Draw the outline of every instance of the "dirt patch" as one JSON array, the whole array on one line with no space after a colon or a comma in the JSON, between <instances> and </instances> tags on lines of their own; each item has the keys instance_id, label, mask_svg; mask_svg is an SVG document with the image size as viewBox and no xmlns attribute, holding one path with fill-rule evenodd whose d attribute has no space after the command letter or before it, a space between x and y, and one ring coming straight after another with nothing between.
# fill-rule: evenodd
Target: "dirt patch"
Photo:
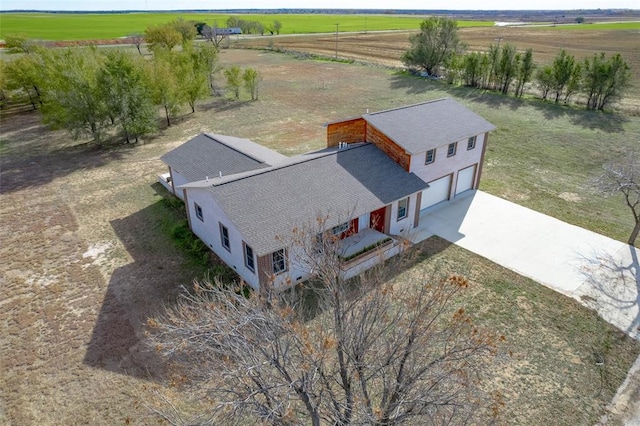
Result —
<instances>
[{"instance_id":1,"label":"dirt patch","mask_svg":"<svg viewBox=\"0 0 640 426\"><path fill-rule=\"evenodd\" d=\"M581 201L582 199L579 194L570 192L563 192L558 195L561 199L562 199L566 201L576 203Z\"/></svg>"}]
</instances>

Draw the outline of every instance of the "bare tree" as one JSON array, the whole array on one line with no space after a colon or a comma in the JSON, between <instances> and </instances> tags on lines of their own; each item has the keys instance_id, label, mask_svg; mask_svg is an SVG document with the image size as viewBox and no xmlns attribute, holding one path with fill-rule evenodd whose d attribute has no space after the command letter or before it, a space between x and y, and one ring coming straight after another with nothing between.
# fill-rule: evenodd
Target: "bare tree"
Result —
<instances>
[{"instance_id":1,"label":"bare tree","mask_svg":"<svg viewBox=\"0 0 640 426\"><path fill-rule=\"evenodd\" d=\"M275 293L268 288L246 295L243 287L229 288L217 282L195 283L194 292L185 292L175 305L148 322L150 344L177 368L176 372L189 378L191 387L186 393L205 391L212 402L206 413L201 412L191 418L175 412L175 406L155 409L156 413L170 413L177 425L196 420L203 424L231 424L253 418L262 423L295 424L309 420L312 425L329 424L397 425L412 421L422 424L462 424L476 420L485 423L491 421L500 406L479 389L483 368L496 353L497 338L475 326L457 297L470 283L460 275L440 276L432 271L423 276L408 273L400 279L389 280L389 271L399 271L402 254L391 259L394 264L372 270L354 281L344 281L342 271L344 263L337 239L323 235L294 230L291 241L299 244L296 258L315 268L316 279L302 290L317 301L316 310L309 309L309 298L292 297L290 292Z\"/></svg>"},{"instance_id":2,"label":"bare tree","mask_svg":"<svg viewBox=\"0 0 640 426\"><path fill-rule=\"evenodd\" d=\"M630 209L634 218L635 224L627 244L634 245L640 231L640 160L635 152L627 152L620 161L612 162L603 166L603 172L597 180L597 185L601 192L607 195L614 195L620 193L623 195L625 202Z\"/></svg>"},{"instance_id":3,"label":"bare tree","mask_svg":"<svg viewBox=\"0 0 640 426\"><path fill-rule=\"evenodd\" d=\"M145 41L145 34L139 32L130 33L127 37L130 42L136 47L140 55L143 55L141 48L142 45Z\"/></svg>"},{"instance_id":4,"label":"bare tree","mask_svg":"<svg viewBox=\"0 0 640 426\"><path fill-rule=\"evenodd\" d=\"M213 26L205 25L202 30L202 34L204 38L208 41L212 42L216 48L219 48L220 44L225 37L225 33L221 32L219 29L217 22L214 21Z\"/></svg>"}]
</instances>

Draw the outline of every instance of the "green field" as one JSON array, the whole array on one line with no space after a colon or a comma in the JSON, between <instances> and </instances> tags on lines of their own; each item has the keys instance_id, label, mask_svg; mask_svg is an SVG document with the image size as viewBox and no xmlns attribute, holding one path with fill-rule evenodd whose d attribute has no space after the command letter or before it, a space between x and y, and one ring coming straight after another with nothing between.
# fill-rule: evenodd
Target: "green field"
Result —
<instances>
[{"instance_id":1,"label":"green field","mask_svg":"<svg viewBox=\"0 0 640 426\"><path fill-rule=\"evenodd\" d=\"M70 14L48 13L0 13L0 39L6 34L26 33L30 38L48 40L77 40L108 39L122 37L134 32L143 32L148 26L167 22L179 17L189 20L211 24L215 21L222 27L226 26L227 19L233 15L227 14L201 13L132 13L110 14ZM284 14L235 14L243 19L262 22L265 26L276 20L282 23L282 34L299 34L335 32L337 22L341 31L368 31L417 29L424 17L388 15L354 15ZM458 21L459 27L484 26L493 26L493 21Z\"/></svg>"}]
</instances>

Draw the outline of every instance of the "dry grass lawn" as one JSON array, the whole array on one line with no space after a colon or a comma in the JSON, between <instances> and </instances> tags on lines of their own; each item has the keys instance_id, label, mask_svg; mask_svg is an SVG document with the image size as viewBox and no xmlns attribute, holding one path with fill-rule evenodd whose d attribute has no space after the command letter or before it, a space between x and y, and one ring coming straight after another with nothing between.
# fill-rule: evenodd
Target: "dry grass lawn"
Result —
<instances>
[{"instance_id":1,"label":"dry grass lawn","mask_svg":"<svg viewBox=\"0 0 640 426\"><path fill-rule=\"evenodd\" d=\"M4 114L0 122L1 183L0 187L0 280L3 292L0 304L0 422L13 425L96 424L157 424L145 405L152 389L173 393L162 364L143 344L144 321L172 300L180 289L203 271L187 261L163 229L178 218L159 201L164 193L155 182L156 173L166 171L158 157L202 130L247 137L289 155L322 147L325 135L322 124L331 120L441 96L441 91L405 91L387 70L356 65L298 60L274 53L232 50L221 53L222 62L257 67L263 76L259 102L213 100L143 143L106 148L71 141L65 132L45 130L36 113ZM505 392L508 416L520 424L588 424L599 418L640 347L572 301L455 248L439 247L434 253L455 264L459 260L475 271L472 277L482 288L469 303L487 302L476 306L480 320L506 334L514 356L506 365L496 369L493 384ZM607 349L608 362L604 376L593 362L593 352Z\"/></svg>"},{"instance_id":2,"label":"dry grass lawn","mask_svg":"<svg viewBox=\"0 0 640 426\"><path fill-rule=\"evenodd\" d=\"M640 116L640 33L636 30L569 30L561 28L542 27L472 27L459 29L460 39L468 45L468 51L486 51L491 44L502 43L511 43L522 51L529 48L533 49L534 62L538 65L551 64L562 48L581 61L603 51L608 57L619 52L632 69L632 85L626 92L620 107L630 113ZM402 67L401 56L409 46L408 37L415 32L405 31L383 33L347 33L338 36L338 58L375 63L392 67ZM236 43L240 46L267 47L286 50L308 52L333 58L336 53L336 39L334 34L321 34L243 39Z\"/></svg>"}]
</instances>

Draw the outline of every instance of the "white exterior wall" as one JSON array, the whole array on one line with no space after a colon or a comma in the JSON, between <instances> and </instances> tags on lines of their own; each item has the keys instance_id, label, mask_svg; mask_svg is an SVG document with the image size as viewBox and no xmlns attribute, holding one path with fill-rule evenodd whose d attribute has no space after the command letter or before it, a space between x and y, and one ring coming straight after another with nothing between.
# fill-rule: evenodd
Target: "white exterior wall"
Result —
<instances>
[{"instance_id":1,"label":"white exterior wall","mask_svg":"<svg viewBox=\"0 0 640 426\"><path fill-rule=\"evenodd\" d=\"M437 147L435 160L432 164L425 165L426 151L411 156L410 171L415 174L427 183L434 180L453 173L449 198L450 199L454 198L457 179L457 175L458 171L475 164L479 167L486 138L486 132L477 136L475 149L467 150L467 146L468 138L458 141L457 149L455 155L451 157L447 157L448 144ZM477 182L477 174L475 178Z\"/></svg>"},{"instance_id":2,"label":"white exterior wall","mask_svg":"<svg viewBox=\"0 0 640 426\"><path fill-rule=\"evenodd\" d=\"M303 261L305 256L303 248L299 247L287 247L288 255L288 259L287 272L282 274L278 275L274 284L276 287L284 285L296 285L312 277L308 263Z\"/></svg>"},{"instance_id":3,"label":"white exterior wall","mask_svg":"<svg viewBox=\"0 0 640 426\"><path fill-rule=\"evenodd\" d=\"M179 198L184 201L184 199L183 190L178 188L180 186L185 184L190 183L185 177L178 173L175 169L171 169L171 173L173 180L173 186L175 189L175 195Z\"/></svg>"},{"instance_id":4,"label":"white exterior wall","mask_svg":"<svg viewBox=\"0 0 640 426\"><path fill-rule=\"evenodd\" d=\"M393 235L407 235L413 228L415 217L415 209L417 201L417 194L412 194L409 198L408 215L399 221L397 220L398 204L398 199L391 204L391 212L389 233Z\"/></svg>"},{"instance_id":5,"label":"white exterior wall","mask_svg":"<svg viewBox=\"0 0 640 426\"><path fill-rule=\"evenodd\" d=\"M245 282L255 289L259 288L257 270L258 266L254 248L255 273L246 267L244 261L243 238L239 231L218 205L206 189L190 188L187 192L187 206L191 220L192 231L222 260L239 274ZM230 251L223 247L221 242L219 222L228 228L230 243ZM200 220L195 214L194 201L202 208L204 221Z\"/></svg>"},{"instance_id":6,"label":"white exterior wall","mask_svg":"<svg viewBox=\"0 0 640 426\"><path fill-rule=\"evenodd\" d=\"M358 229L368 228L370 225L370 213L366 213L358 217Z\"/></svg>"},{"instance_id":7,"label":"white exterior wall","mask_svg":"<svg viewBox=\"0 0 640 426\"><path fill-rule=\"evenodd\" d=\"M191 229L218 257L237 272L246 283L255 289L259 289L258 264L257 254L254 248L256 272L253 272L246 267L244 261L243 238L240 232L226 215L206 189L196 188L188 188L187 193L187 206L191 220ZM284 287L297 284L306 280L311 277L311 273L306 263L301 260L300 248L287 247L287 271L275 276L274 287ZM390 234L397 235L407 235L412 231L415 218L415 207L417 202L417 194L413 194L409 197L408 216L397 222L398 200L391 203ZM348 274L352 276L369 268L382 259L375 258L368 260L361 265L351 267ZM222 247L219 222L228 228L231 250ZM359 217L359 230L369 226L369 213ZM202 215L204 220L200 220L196 215L194 203L198 204L202 209ZM385 250L386 255L385 259L396 253L396 248L389 250Z\"/></svg>"}]
</instances>

